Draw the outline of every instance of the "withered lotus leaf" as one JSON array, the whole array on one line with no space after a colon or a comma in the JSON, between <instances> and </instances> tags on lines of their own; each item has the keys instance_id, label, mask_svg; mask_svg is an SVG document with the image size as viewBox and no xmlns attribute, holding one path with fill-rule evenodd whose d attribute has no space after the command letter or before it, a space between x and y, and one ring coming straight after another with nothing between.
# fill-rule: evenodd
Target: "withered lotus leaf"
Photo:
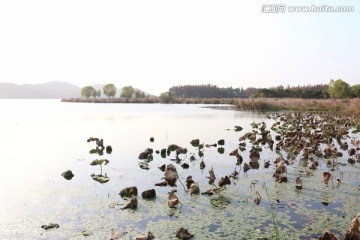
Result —
<instances>
[{"instance_id":1,"label":"withered lotus leaf","mask_svg":"<svg viewBox=\"0 0 360 240\"><path fill-rule=\"evenodd\" d=\"M323 236L318 239L320 240L339 240L333 233L329 232L325 232Z\"/></svg>"},{"instance_id":2,"label":"withered lotus leaf","mask_svg":"<svg viewBox=\"0 0 360 240\"><path fill-rule=\"evenodd\" d=\"M179 176L175 166L172 164L168 164L165 171L165 180L167 181L168 185L172 186L176 186L176 182Z\"/></svg>"},{"instance_id":3,"label":"withered lotus leaf","mask_svg":"<svg viewBox=\"0 0 360 240\"><path fill-rule=\"evenodd\" d=\"M124 207L121 209L133 209L137 208L138 202L137 197L133 195L131 198L129 203Z\"/></svg>"},{"instance_id":4,"label":"withered lotus leaf","mask_svg":"<svg viewBox=\"0 0 360 240\"><path fill-rule=\"evenodd\" d=\"M243 168L244 173L245 173L251 169L250 165L248 163L244 163Z\"/></svg>"},{"instance_id":5,"label":"withered lotus leaf","mask_svg":"<svg viewBox=\"0 0 360 240\"><path fill-rule=\"evenodd\" d=\"M148 232L144 235L140 235L136 236L135 240L150 240L155 238L153 234L149 231L150 232Z\"/></svg>"},{"instance_id":6,"label":"withered lotus leaf","mask_svg":"<svg viewBox=\"0 0 360 240\"><path fill-rule=\"evenodd\" d=\"M131 186L133 187L128 187L121 190L119 194L122 198L127 197L129 198L135 195L136 197L138 194L138 190L136 186Z\"/></svg>"},{"instance_id":7,"label":"withered lotus leaf","mask_svg":"<svg viewBox=\"0 0 360 240\"><path fill-rule=\"evenodd\" d=\"M325 184L329 184L328 183L331 178L331 173L327 171L328 172L324 172L323 175L323 180Z\"/></svg>"},{"instance_id":8,"label":"withered lotus leaf","mask_svg":"<svg viewBox=\"0 0 360 240\"><path fill-rule=\"evenodd\" d=\"M230 185L231 183L230 178L227 176L223 177L222 177L219 182L220 183L218 183L220 187L225 187L226 185Z\"/></svg>"},{"instance_id":9,"label":"withered lotus leaf","mask_svg":"<svg viewBox=\"0 0 360 240\"><path fill-rule=\"evenodd\" d=\"M110 231L111 237L110 239L112 240L116 240L123 239L124 235L128 232L118 231L120 230L115 230L111 229Z\"/></svg>"},{"instance_id":10,"label":"withered lotus leaf","mask_svg":"<svg viewBox=\"0 0 360 240\"><path fill-rule=\"evenodd\" d=\"M150 189L143 191L141 195L142 195L143 198L148 199L154 198L156 197L156 193L155 189Z\"/></svg>"},{"instance_id":11,"label":"withered lotus leaf","mask_svg":"<svg viewBox=\"0 0 360 240\"><path fill-rule=\"evenodd\" d=\"M172 190L172 191L168 193L168 205L170 208L174 208L175 207L180 203L182 205L178 198L175 194L176 190Z\"/></svg>"},{"instance_id":12,"label":"withered lotus leaf","mask_svg":"<svg viewBox=\"0 0 360 240\"><path fill-rule=\"evenodd\" d=\"M348 231L359 232L360 232L359 230L360 224L359 219L360 221L360 212L352 221L351 223Z\"/></svg>"},{"instance_id":13,"label":"withered lotus leaf","mask_svg":"<svg viewBox=\"0 0 360 240\"><path fill-rule=\"evenodd\" d=\"M192 234L186 229L182 227L178 229L176 233L176 237L177 237L183 240L189 239L193 237L194 235Z\"/></svg>"},{"instance_id":14,"label":"withered lotus leaf","mask_svg":"<svg viewBox=\"0 0 360 240\"><path fill-rule=\"evenodd\" d=\"M188 190L190 194L190 195L195 194L199 194L200 192L199 185L196 183L192 183L190 186L189 190Z\"/></svg>"}]
</instances>

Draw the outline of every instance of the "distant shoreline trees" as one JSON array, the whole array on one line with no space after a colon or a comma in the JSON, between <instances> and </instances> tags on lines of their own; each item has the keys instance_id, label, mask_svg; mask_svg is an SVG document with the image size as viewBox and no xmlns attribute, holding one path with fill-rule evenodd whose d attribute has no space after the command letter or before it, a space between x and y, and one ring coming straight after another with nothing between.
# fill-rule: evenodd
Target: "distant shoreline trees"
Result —
<instances>
[{"instance_id":1,"label":"distant shoreline trees","mask_svg":"<svg viewBox=\"0 0 360 240\"><path fill-rule=\"evenodd\" d=\"M169 89L169 92L176 98L292 98L315 99L340 98L356 98L360 97L360 84L350 87L349 84L340 79L336 80L331 80L329 84L322 84L299 86L289 86L285 87L280 85L280 86L268 88L234 88L230 87L226 88L219 88L218 86L209 84L203 85L192 85L174 86Z\"/></svg>"},{"instance_id":2,"label":"distant shoreline trees","mask_svg":"<svg viewBox=\"0 0 360 240\"><path fill-rule=\"evenodd\" d=\"M171 87L168 92L161 93L158 97L160 102L168 103L175 102L175 99L189 99L193 98L202 99L209 99L213 98L217 99L236 98L291 98L314 99L322 99L333 98L337 99L346 98L360 98L360 84L352 86L340 79L336 80L331 80L329 84L306 85L302 86L280 86L268 88L256 88L252 87L246 88L235 88L229 87L225 88L221 88L215 85L210 84L200 85L180 85ZM140 90L130 85L123 87L120 92L119 97L127 99L136 99L149 98L151 96ZM94 97L101 97L101 89L96 90L91 86L86 86L81 89L81 97L87 98ZM116 96L117 89L114 84L107 84L103 86L103 94L109 98L112 98Z\"/></svg>"},{"instance_id":3,"label":"distant shoreline trees","mask_svg":"<svg viewBox=\"0 0 360 240\"><path fill-rule=\"evenodd\" d=\"M105 95L109 98L114 97L116 94L117 89L114 84L107 84L103 86L103 94Z\"/></svg>"}]
</instances>

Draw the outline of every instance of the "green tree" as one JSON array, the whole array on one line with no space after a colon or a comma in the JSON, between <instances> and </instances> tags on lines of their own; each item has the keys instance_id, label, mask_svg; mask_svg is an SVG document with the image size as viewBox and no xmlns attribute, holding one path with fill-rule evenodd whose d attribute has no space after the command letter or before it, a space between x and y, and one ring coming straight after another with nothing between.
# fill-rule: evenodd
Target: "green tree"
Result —
<instances>
[{"instance_id":1,"label":"green tree","mask_svg":"<svg viewBox=\"0 0 360 240\"><path fill-rule=\"evenodd\" d=\"M173 94L169 92L164 92L166 93L161 93L160 96L160 102L163 103L173 103L175 102L175 98Z\"/></svg>"},{"instance_id":2,"label":"green tree","mask_svg":"<svg viewBox=\"0 0 360 240\"><path fill-rule=\"evenodd\" d=\"M360 98L360 84L356 84L358 85L353 85L351 88L351 90L353 97L358 98Z\"/></svg>"},{"instance_id":3,"label":"green tree","mask_svg":"<svg viewBox=\"0 0 360 240\"><path fill-rule=\"evenodd\" d=\"M103 94L110 98L115 96L116 94L117 89L114 84L107 84L103 86Z\"/></svg>"},{"instance_id":4,"label":"green tree","mask_svg":"<svg viewBox=\"0 0 360 240\"><path fill-rule=\"evenodd\" d=\"M95 91L94 87L90 86L86 86L82 88L81 91L81 95L82 97L91 98L89 97L94 96L95 93L96 95L96 89Z\"/></svg>"},{"instance_id":5,"label":"green tree","mask_svg":"<svg viewBox=\"0 0 360 240\"><path fill-rule=\"evenodd\" d=\"M101 91L102 90L98 89L96 95L97 97L101 97Z\"/></svg>"},{"instance_id":6,"label":"green tree","mask_svg":"<svg viewBox=\"0 0 360 240\"><path fill-rule=\"evenodd\" d=\"M120 96L124 98L131 98L133 95L135 91L135 89L131 86L124 86L122 89L121 95Z\"/></svg>"},{"instance_id":7,"label":"green tree","mask_svg":"<svg viewBox=\"0 0 360 240\"><path fill-rule=\"evenodd\" d=\"M135 90L135 94L134 92L135 96L135 98L146 98L146 94L142 91L138 90Z\"/></svg>"},{"instance_id":8,"label":"green tree","mask_svg":"<svg viewBox=\"0 0 360 240\"><path fill-rule=\"evenodd\" d=\"M351 97L351 90L349 84L340 79L339 79L335 81L333 80L331 80L328 88L328 92L331 98L337 98L335 99Z\"/></svg>"}]
</instances>

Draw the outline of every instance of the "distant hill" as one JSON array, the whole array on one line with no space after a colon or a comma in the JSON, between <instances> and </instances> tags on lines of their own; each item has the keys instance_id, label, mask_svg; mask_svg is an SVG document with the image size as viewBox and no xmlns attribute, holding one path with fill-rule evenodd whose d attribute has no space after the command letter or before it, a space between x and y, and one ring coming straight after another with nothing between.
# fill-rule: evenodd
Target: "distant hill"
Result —
<instances>
[{"instance_id":1,"label":"distant hill","mask_svg":"<svg viewBox=\"0 0 360 240\"><path fill-rule=\"evenodd\" d=\"M25 84L21 85L10 83L0 83L0 99L58 99L65 98L80 97L81 88L75 85L65 82L53 81L48 83L38 84Z\"/></svg>"}]
</instances>

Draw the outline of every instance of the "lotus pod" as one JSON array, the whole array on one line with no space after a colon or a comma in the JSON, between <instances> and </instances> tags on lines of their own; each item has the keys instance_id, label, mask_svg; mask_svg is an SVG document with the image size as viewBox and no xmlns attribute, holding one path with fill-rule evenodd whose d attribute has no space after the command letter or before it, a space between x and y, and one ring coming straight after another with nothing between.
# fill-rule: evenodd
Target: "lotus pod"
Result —
<instances>
[{"instance_id":1,"label":"lotus pod","mask_svg":"<svg viewBox=\"0 0 360 240\"><path fill-rule=\"evenodd\" d=\"M206 166L202 158L202 161L200 163L200 169L204 169Z\"/></svg>"},{"instance_id":2,"label":"lotus pod","mask_svg":"<svg viewBox=\"0 0 360 240\"><path fill-rule=\"evenodd\" d=\"M177 237L183 240L189 239L193 237L194 235L192 234L186 229L182 227L178 229L176 233L176 237Z\"/></svg>"},{"instance_id":3,"label":"lotus pod","mask_svg":"<svg viewBox=\"0 0 360 240\"><path fill-rule=\"evenodd\" d=\"M296 189L302 189L302 181L298 175L295 182L296 182Z\"/></svg>"}]
</instances>

